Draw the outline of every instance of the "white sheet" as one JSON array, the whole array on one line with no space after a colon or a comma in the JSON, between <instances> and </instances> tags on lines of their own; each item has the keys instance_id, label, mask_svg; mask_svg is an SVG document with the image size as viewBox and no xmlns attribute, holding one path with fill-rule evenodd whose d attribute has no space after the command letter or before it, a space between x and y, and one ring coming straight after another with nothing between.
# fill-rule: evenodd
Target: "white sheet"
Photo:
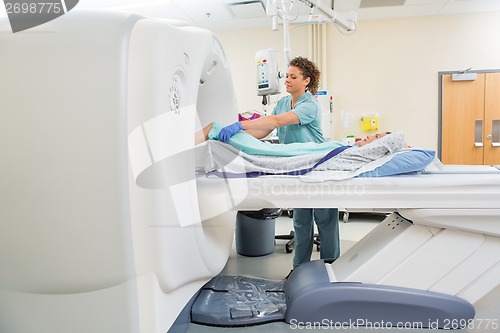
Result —
<instances>
[{"instance_id":1,"label":"white sheet","mask_svg":"<svg viewBox=\"0 0 500 333\"><path fill-rule=\"evenodd\" d=\"M311 169L322 171L318 173L308 172L300 176L304 182L320 182L328 180L342 180L349 179L374 170L388 162L399 154L407 152L412 149L403 149L393 153L387 152L376 155L368 149L367 153L372 155L363 156L360 150L366 147L343 151L320 164L318 164L329 152L309 154L300 156L283 157L254 155L249 155L230 145L212 140L208 140L204 168L205 172L220 176L223 172L225 177L247 177L247 173L271 173L275 177L298 177L295 175L282 175L278 174L294 172L300 175L302 170ZM386 148L386 144L381 139L377 141ZM439 168L439 160L434 164ZM401 149L393 146L393 150ZM401 144L404 138L401 134Z\"/></svg>"},{"instance_id":2,"label":"white sheet","mask_svg":"<svg viewBox=\"0 0 500 333\"><path fill-rule=\"evenodd\" d=\"M375 178L356 178L338 181L306 182L298 177L277 177L265 176L252 179L225 179L201 176L197 180L198 188L207 190L216 184L225 183L230 190L230 197L235 204L234 208L238 210L257 210L267 207L299 207L324 208L328 207L349 208L392 209L425 208L448 209L500 209L500 170L490 166L471 167L476 170L480 169L481 173L464 173L469 167L459 167L464 170L460 174L447 172L458 168L454 166L444 166L444 170L412 175L403 175ZM323 171L313 171L312 173L323 173ZM318 174L311 176L320 178Z\"/></svg>"}]
</instances>

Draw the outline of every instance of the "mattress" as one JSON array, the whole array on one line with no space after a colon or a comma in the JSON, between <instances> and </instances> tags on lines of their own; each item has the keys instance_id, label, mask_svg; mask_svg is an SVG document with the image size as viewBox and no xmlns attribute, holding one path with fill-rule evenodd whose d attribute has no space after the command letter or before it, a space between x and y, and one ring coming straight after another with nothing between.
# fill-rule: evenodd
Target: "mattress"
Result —
<instances>
[{"instance_id":1,"label":"mattress","mask_svg":"<svg viewBox=\"0 0 500 333\"><path fill-rule=\"evenodd\" d=\"M309 182L301 176L289 177L264 176L250 179L229 179L201 176L197 178L198 190L209 194L211 188L226 186L226 199L234 210L255 210L276 207L311 208L321 208L334 207L352 209L364 208L392 210L417 208L422 209L500 209L500 170L494 166L445 166L442 170L431 171L415 174L370 178L355 178L337 181L331 180L315 182ZM313 171L307 176L321 179L323 171Z\"/></svg>"}]
</instances>

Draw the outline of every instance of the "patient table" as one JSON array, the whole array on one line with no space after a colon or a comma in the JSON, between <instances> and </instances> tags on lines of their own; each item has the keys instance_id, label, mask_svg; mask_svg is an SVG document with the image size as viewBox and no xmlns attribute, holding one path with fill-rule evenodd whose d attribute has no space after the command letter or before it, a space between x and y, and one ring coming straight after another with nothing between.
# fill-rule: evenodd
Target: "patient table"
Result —
<instances>
[{"instance_id":1,"label":"patient table","mask_svg":"<svg viewBox=\"0 0 500 333\"><path fill-rule=\"evenodd\" d=\"M414 175L404 175L376 178L355 178L350 180L321 182L321 177L309 177L306 181L296 177L262 177L255 179L225 179L232 195L225 200L242 210L256 209L260 207L278 207L294 205L298 207L305 202L310 207L331 207L333 202L340 207L353 208L377 208L396 211L333 263L312 264L311 270L325 272L332 286L339 282L353 282L379 286L388 286L453 295L474 304L500 285L500 169L492 166L445 166L444 170ZM212 186L221 180L210 178L199 178L198 183L199 191ZM336 308L331 304L333 318L343 318L338 312L343 306ZM365 290L366 302L369 302L369 292ZM318 296L326 294L324 289ZM295 310L298 314L305 309ZM388 317L380 317L386 321ZM328 315L321 314L327 319Z\"/></svg>"},{"instance_id":2,"label":"patient table","mask_svg":"<svg viewBox=\"0 0 500 333\"><path fill-rule=\"evenodd\" d=\"M229 124L237 114L230 70L221 45L212 33L176 22L157 20L121 13L73 10L60 18L24 32L11 33L6 17L0 21L0 115L1 186L0 233L0 332L102 333L117 332L167 332L187 303L211 278L220 274L229 256L237 211L276 207L301 207L381 208L397 211L399 223L383 223L335 262L321 264L329 282L351 282L443 293L473 304L499 286L500 276L500 175L491 173L459 175L452 173L351 180L339 182L307 182L303 178L214 179L195 174L205 149L194 145L194 132L214 119Z\"/></svg>"}]
</instances>

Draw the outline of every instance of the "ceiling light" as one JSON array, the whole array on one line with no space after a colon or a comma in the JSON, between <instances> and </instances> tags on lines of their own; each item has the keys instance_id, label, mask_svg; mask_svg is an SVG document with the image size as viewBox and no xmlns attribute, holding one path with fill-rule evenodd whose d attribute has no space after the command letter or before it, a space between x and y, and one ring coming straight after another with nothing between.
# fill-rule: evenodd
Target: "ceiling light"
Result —
<instances>
[{"instance_id":1,"label":"ceiling light","mask_svg":"<svg viewBox=\"0 0 500 333\"><path fill-rule=\"evenodd\" d=\"M241 19L261 17L266 17L266 12L263 3L260 1L250 1L252 2L247 2L236 4L231 4L229 7L234 15L235 19Z\"/></svg>"}]
</instances>

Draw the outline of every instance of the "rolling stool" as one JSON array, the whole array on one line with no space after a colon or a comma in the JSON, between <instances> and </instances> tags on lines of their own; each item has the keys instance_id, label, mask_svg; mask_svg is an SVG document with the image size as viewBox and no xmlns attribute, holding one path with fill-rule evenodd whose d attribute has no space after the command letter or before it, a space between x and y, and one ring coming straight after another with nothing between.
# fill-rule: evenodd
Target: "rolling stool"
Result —
<instances>
[{"instance_id":1,"label":"rolling stool","mask_svg":"<svg viewBox=\"0 0 500 333\"><path fill-rule=\"evenodd\" d=\"M280 240L287 240L289 241L285 244L285 248L287 254L293 252L294 242L294 232L292 229L289 234L285 235L277 235L276 234L275 239ZM320 241L319 236L316 232L314 235L314 239L313 241L316 246L317 251L320 251ZM283 214L287 214L289 218L293 218L293 209L283 209Z\"/></svg>"}]
</instances>

